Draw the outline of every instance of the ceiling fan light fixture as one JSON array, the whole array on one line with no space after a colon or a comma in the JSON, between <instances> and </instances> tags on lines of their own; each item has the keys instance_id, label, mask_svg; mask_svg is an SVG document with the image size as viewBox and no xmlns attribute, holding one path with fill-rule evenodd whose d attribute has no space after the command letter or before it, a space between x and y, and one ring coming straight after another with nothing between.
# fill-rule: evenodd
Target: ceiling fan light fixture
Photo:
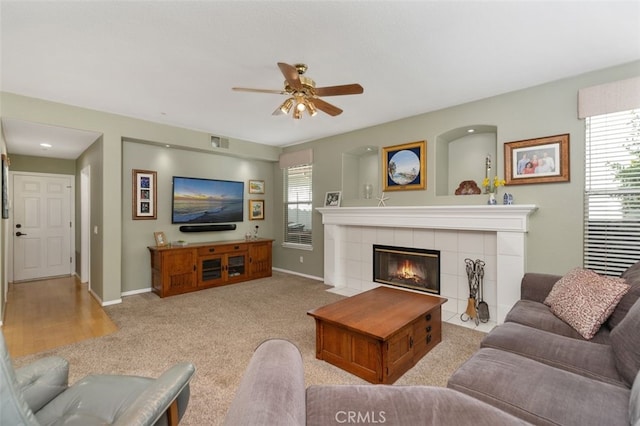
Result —
<instances>
[{"instance_id":1,"label":"ceiling fan light fixture","mask_svg":"<svg viewBox=\"0 0 640 426\"><path fill-rule=\"evenodd\" d=\"M313 116L317 115L317 109L313 103L313 102L310 101L305 99L308 114L313 117Z\"/></svg>"},{"instance_id":2,"label":"ceiling fan light fixture","mask_svg":"<svg viewBox=\"0 0 640 426\"><path fill-rule=\"evenodd\" d=\"M293 117L295 119L301 119L302 115L302 111L296 108L295 110L294 108Z\"/></svg>"},{"instance_id":3,"label":"ceiling fan light fixture","mask_svg":"<svg viewBox=\"0 0 640 426\"><path fill-rule=\"evenodd\" d=\"M291 109L292 108L294 103L294 99L292 98L288 98L288 99L284 101L282 105L281 104L280 109L284 114L288 114Z\"/></svg>"},{"instance_id":4,"label":"ceiling fan light fixture","mask_svg":"<svg viewBox=\"0 0 640 426\"><path fill-rule=\"evenodd\" d=\"M299 97L295 100L297 101L296 109L301 112L303 112L306 108L306 101L303 97Z\"/></svg>"}]
</instances>

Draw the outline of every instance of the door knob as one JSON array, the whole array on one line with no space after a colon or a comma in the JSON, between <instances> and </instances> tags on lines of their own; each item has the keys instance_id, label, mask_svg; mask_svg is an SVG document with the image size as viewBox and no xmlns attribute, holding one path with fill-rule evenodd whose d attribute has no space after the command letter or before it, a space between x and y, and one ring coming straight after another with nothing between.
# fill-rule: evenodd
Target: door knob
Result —
<instances>
[{"instance_id":1,"label":"door knob","mask_svg":"<svg viewBox=\"0 0 640 426\"><path fill-rule=\"evenodd\" d=\"M22 233L18 231L15 235L17 236L21 236L25 235L25 236L28 234Z\"/></svg>"}]
</instances>

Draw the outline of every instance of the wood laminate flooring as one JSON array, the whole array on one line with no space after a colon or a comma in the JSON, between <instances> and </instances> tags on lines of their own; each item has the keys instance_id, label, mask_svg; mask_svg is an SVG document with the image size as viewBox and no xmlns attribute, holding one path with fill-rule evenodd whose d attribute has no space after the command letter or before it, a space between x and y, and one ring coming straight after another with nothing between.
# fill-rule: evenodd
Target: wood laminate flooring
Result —
<instances>
[{"instance_id":1,"label":"wood laminate flooring","mask_svg":"<svg viewBox=\"0 0 640 426\"><path fill-rule=\"evenodd\" d=\"M69 344L82 340L109 334L117 330L117 326L110 319L99 304L91 295L87 289L87 284L82 284L75 276L70 276L20 283L10 284L8 292L5 317L2 329L11 357L18 357Z\"/></svg>"}]
</instances>

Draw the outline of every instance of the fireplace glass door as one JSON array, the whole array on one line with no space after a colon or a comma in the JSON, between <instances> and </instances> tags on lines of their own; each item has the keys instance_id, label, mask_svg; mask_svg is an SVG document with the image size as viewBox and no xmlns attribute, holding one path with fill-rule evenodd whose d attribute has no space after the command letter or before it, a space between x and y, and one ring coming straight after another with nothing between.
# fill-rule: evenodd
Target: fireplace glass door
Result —
<instances>
[{"instance_id":1,"label":"fireplace glass door","mask_svg":"<svg viewBox=\"0 0 640 426\"><path fill-rule=\"evenodd\" d=\"M434 250L389 246L373 245L373 252L374 266L373 277L375 282L417 290L440 295L440 251Z\"/></svg>"}]
</instances>

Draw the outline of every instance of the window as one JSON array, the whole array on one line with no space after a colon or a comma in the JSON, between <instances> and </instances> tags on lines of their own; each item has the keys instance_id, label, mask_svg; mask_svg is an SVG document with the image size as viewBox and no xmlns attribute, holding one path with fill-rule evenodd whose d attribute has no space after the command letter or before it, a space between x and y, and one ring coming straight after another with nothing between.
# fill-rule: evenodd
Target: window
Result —
<instances>
[{"instance_id":1,"label":"window","mask_svg":"<svg viewBox=\"0 0 640 426\"><path fill-rule=\"evenodd\" d=\"M284 205L284 230L285 228L284 242L284 246L311 249L312 243L312 164L291 167L284 169L284 192L285 196Z\"/></svg>"},{"instance_id":2,"label":"window","mask_svg":"<svg viewBox=\"0 0 640 426\"><path fill-rule=\"evenodd\" d=\"M599 273L617 276L640 258L640 110L628 110L586 118L585 192L584 247L584 266Z\"/></svg>"}]
</instances>

